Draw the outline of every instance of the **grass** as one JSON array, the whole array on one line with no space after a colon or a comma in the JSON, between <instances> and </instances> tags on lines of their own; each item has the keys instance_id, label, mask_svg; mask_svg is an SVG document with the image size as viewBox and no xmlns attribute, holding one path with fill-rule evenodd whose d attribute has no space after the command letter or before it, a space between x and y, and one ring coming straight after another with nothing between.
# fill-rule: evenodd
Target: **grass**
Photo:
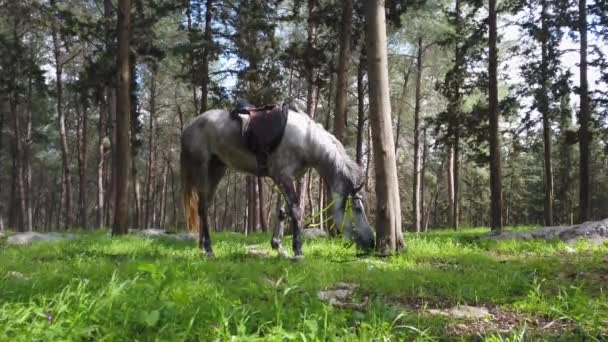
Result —
<instances>
[{"instance_id":1,"label":"grass","mask_svg":"<svg viewBox=\"0 0 608 342\"><path fill-rule=\"evenodd\" d=\"M258 244L270 249L268 235L243 236L230 233L214 234L216 259L202 259L192 243L134 237L110 238L106 232L90 233L75 241L44 242L25 247L11 247L0 244L0 341L165 341L252 340L275 341L443 340L478 339L491 341L552 340L608 340L608 296L606 292L608 246L595 247L582 243L575 245L576 253L568 253L565 243L533 241L490 241L479 238L488 231L482 229L468 229L457 232L440 232L421 235L406 235L409 252L388 259L356 258L354 249L339 241L306 242L304 250L307 259L298 263L272 256L256 257L247 254L247 245ZM454 327L475 326L452 318L431 315L413 302L430 307L446 307L458 304L481 305L526 318L532 324L522 323L507 331L478 330L463 335L454 331ZM356 301L369 296L369 304L363 309L341 309L320 301L316 293L339 282L359 283ZM560 333L551 333L534 326L535 319L565 327Z\"/></svg>"}]
</instances>

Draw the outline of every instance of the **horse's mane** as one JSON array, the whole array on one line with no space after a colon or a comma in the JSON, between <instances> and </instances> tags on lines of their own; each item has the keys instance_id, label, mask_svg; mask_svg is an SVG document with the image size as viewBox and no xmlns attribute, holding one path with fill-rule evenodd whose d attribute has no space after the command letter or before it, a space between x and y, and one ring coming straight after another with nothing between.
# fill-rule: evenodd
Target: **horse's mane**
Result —
<instances>
[{"instance_id":1,"label":"horse's mane","mask_svg":"<svg viewBox=\"0 0 608 342\"><path fill-rule=\"evenodd\" d=\"M314 122L308 115L296 109L292 112L305 116L310 122L310 132L309 132L311 147L315 150L313 155L317 156L320 170L324 177L343 180L350 189L344 189L350 191L361 184L362 180L362 172L361 168L348 154L342 143L331 134L319 123Z\"/></svg>"}]
</instances>

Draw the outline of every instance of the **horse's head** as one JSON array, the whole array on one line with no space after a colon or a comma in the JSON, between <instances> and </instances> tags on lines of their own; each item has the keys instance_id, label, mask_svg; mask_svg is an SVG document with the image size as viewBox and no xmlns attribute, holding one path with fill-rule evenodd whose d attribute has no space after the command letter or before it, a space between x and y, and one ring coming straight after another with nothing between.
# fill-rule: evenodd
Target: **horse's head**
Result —
<instances>
[{"instance_id":1,"label":"horse's head","mask_svg":"<svg viewBox=\"0 0 608 342\"><path fill-rule=\"evenodd\" d=\"M358 248L359 248L366 252L373 250L375 246L375 234L367 219L362 195L360 191L361 187L359 187L354 189L351 193L342 200L336 211L336 224L341 225L338 227L342 228L346 237L354 241Z\"/></svg>"}]
</instances>

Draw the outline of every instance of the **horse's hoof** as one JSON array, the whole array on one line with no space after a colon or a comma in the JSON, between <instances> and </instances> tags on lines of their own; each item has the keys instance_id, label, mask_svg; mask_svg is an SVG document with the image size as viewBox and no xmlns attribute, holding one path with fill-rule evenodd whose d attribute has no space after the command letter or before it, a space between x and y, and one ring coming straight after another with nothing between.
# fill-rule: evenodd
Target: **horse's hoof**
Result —
<instances>
[{"instance_id":1,"label":"horse's hoof","mask_svg":"<svg viewBox=\"0 0 608 342\"><path fill-rule=\"evenodd\" d=\"M208 251L206 252L201 252L201 255L207 258L214 258L215 256L213 251Z\"/></svg>"},{"instance_id":2,"label":"horse's hoof","mask_svg":"<svg viewBox=\"0 0 608 342\"><path fill-rule=\"evenodd\" d=\"M294 255L291 259L291 260L296 262L300 262L304 260L304 255L300 255L302 254L298 255Z\"/></svg>"},{"instance_id":3,"label":"horse's hoof","mask_svg":"<svg viewBox=\"0 0 608 342\"><path fill-rule=\"evenodd\" d=\"M280 240L274 239L274 237L271 241L271 245L272 249L277 250L281 250L282 248Z\"/></svg>"}]
</instances>

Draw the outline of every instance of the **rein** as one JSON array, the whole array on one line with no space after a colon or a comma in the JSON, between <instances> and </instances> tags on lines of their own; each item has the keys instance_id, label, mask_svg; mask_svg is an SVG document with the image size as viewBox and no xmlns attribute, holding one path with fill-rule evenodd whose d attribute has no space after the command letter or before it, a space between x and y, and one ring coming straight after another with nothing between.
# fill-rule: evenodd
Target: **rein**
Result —
<instances>
[{"instance_id":1,"label":"rein","mask_svg":"<svg viewBox=\"0 0 608 342\"><path fill-rule=\"evenodd\" d=\"M317 213L308 217L304 222L302 226L315 227L320 226L328 222L334 218L329 217L323 221L315 224L311 224L310 222L322 214L327 211L334 205L336 200L334 198L327 206ZM349 195L347 199L345 204L344 213L347 214L352 223L353 221L354 215L352 207L352 195ZM343 217L339 230L343 232L344 225L346 220ZM335 229L335 222L332 222L332 224L329 228L329 230Z\"/></svg>"}]
</instances>

